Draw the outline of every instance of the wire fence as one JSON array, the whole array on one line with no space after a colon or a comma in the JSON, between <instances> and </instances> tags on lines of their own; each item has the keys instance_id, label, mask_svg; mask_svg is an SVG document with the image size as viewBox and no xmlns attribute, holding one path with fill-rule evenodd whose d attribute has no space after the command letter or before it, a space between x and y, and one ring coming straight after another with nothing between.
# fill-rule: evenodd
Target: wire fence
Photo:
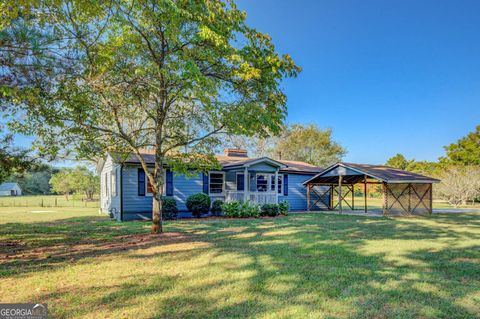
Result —
<instances>
[{"instance_id":1,"label":"wire fence","mask_svg":"<svg viewBox=\"0 0 480 319\"><path fill-rule=\"evenodd\" d=\"M74 197L70 196L69 198L62 196L50 195L52 196L20 196L4 197L0 197L0 207L80 207L99 208L99 199L94 197L94 200L86 200L83 198Z\"/></svg>"}]
</instances>

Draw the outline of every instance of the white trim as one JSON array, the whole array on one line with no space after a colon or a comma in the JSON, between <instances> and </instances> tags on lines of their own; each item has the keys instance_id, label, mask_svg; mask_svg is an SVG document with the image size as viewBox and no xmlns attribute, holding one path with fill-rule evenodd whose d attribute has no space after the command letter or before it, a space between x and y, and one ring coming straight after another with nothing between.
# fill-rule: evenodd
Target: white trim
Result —
<instances>
[{"instance_id":1,"label":"white trim","mask_svg":"<svg viewBox=\"0 0 480 319\"><path fill-rule=\"evenodd\" d=\"M225 172L223 171L209 171L208 174L208 195L211 196L225 196L226 183ZM223 177L222 176L223 181L222 186L222 192L220 193L210 193L210 177L211 173L217 174L221 174Z\"/></svg>"}]
</instances>

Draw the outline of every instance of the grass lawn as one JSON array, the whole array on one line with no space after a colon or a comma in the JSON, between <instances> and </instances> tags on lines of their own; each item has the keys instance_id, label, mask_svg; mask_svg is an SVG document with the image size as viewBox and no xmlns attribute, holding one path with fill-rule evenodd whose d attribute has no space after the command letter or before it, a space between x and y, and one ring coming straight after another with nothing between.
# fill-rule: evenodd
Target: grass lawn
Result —
<instances>
[{"instance_id":1,"label":"grass lawn","mask_svg":"<svg viewBox=\"0 0 480 319\"><path fill-rule=\"evenodd\" d=\"M22 209L0 208L0 302L46 302L53 318L231 318L480 318L480 214L457 214L426 217L388 219L379 217L347 216L315 214L298 214L276 219L231 220L185 220L165 223L167 234L159 236L147 235L149 224L141 222L117 223L97 214L96 209L67 209L46 213L44 208L26 208Z\"/></svg>"}]
</instances>

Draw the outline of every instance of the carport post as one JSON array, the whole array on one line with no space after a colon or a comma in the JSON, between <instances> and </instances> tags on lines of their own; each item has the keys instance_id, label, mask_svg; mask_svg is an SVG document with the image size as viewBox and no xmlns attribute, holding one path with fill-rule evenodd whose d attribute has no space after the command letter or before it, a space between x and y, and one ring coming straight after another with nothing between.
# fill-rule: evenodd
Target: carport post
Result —
<instances>
[{"instance_id":1,"label":"carport post","mask_svg":"<svg viewBox=\"0 0 480 319\"><path fill-rule=\"evenodd\" d=\"M364 175L364 212L367 213L367 190L366 175Z\"/></svg>"},{"instance_id":2,"label":"carport post","mask_svg":"<svg viewBox=\"0 0 480 319\"><path fill-rule=\"evenodd\" d=\"M342 175L339 175L339 180L338 184L339 188L338 196L339 202L339 210L341 214L342 212Z\"/></svg>"},{"instance_id":3,"label":"carport post","mask_svg":"<svg viewBox=\"0 0 480 319\"><path fill-rule=\"evenodd\" d=\"M309 184L307 184L307 211L310 211L310 195L311 185Z\"/></svg>"}]
</instances>

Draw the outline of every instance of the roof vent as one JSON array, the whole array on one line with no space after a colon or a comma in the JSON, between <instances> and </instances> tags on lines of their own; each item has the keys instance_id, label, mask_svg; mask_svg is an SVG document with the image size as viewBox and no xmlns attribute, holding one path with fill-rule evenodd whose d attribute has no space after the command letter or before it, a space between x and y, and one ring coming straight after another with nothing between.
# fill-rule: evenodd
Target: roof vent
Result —
<instances>
[{"instance_id":1,"label":"roof vent","mask_svg":"<svg viewBox=\"0 0 480 319\"><path fill-rule=\"evenodd\" d=\"M233 148L225 148L224 150L224 154L225 156L234 157L243 157L247 158L248 156L247 150L243 149Z\"/></svg>"}]
</instances>

